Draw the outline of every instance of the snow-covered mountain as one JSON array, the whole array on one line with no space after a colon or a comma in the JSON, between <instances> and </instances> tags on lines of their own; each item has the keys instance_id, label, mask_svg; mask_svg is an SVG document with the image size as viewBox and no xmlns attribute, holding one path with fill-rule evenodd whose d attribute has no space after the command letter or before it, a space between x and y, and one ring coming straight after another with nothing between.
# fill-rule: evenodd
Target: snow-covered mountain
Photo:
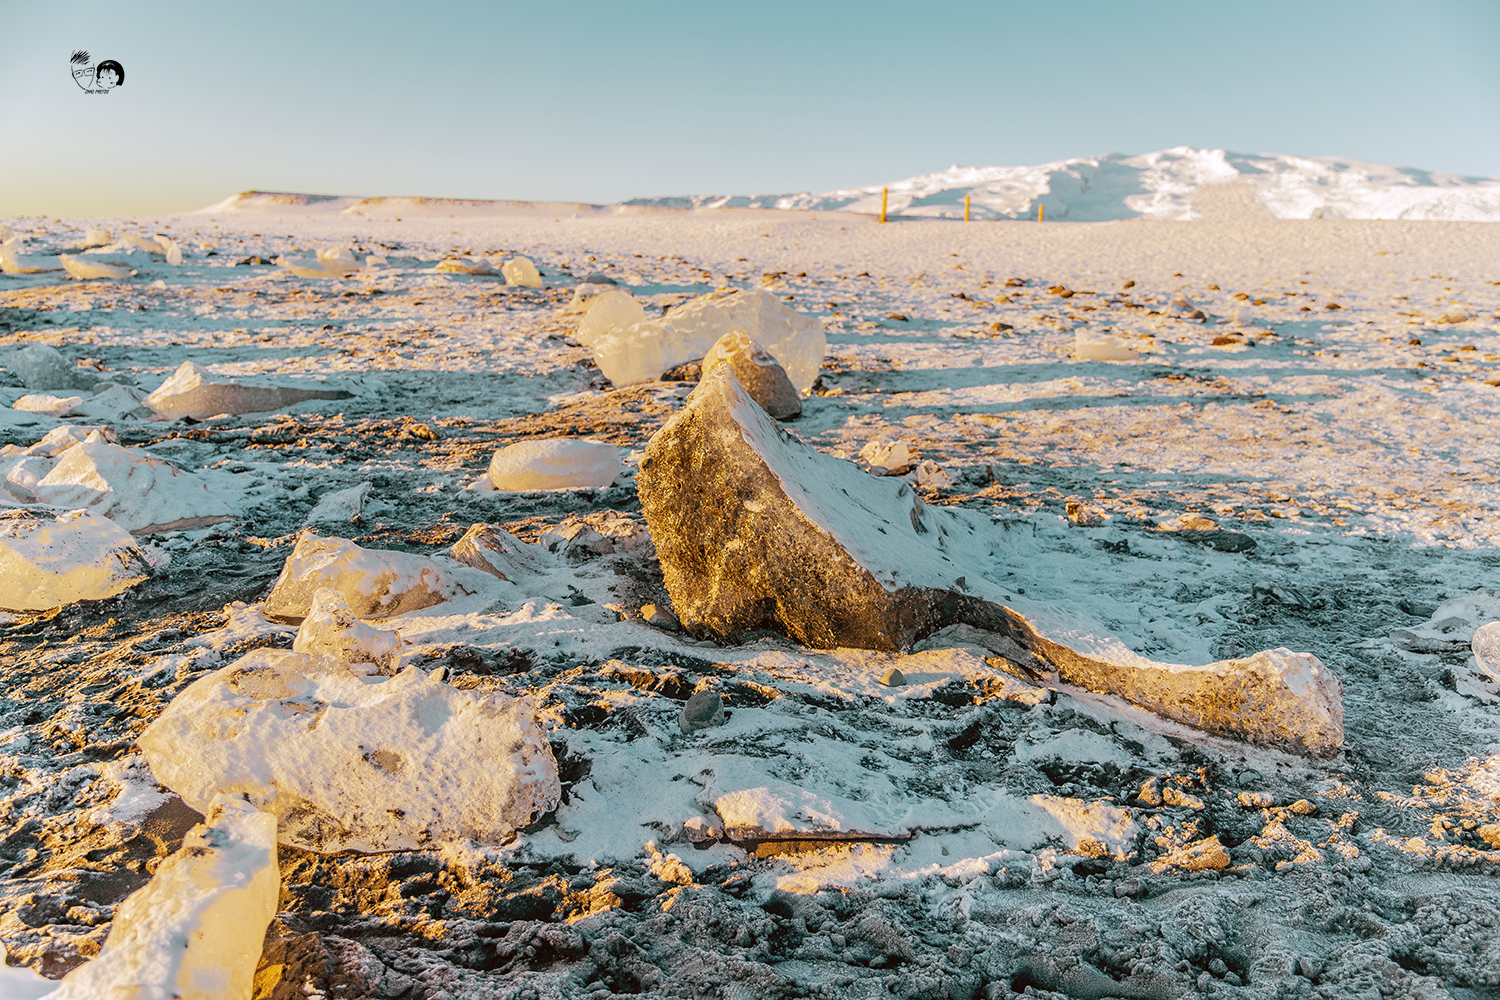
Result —
<instances>
[{"instance_id":1,"label":"snow-covered mountain","mask_svg":"<svg viewBox=\"0 0 1500 1000\"><path fill-rule=\"evenodd\" d=\"M637 199L626 204L692 207L750 207L879 213L882 189L888 189L888 213L901 216L962 218L967 195L973 218L1034 218L1039 204L1048 220L1099 221L1141 217L1174 220L1195 218L1194 193L1203 186L1246 182L1268 212L1278 218L1322 218L1500 221L1500 178L1459 176L1335 157L1298 157L1276 154L1246 154L1181 146L1134 156L1119 154L1071 159L1032 166L958 167L887 183L826 192L755 196L700 196Z\"/></svg>"}]
</instances>

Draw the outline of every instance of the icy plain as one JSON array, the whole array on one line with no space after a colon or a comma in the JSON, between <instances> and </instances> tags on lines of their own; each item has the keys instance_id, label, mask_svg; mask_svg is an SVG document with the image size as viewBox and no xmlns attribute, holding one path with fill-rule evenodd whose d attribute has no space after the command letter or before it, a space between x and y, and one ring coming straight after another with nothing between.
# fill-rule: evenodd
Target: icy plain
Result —
<instances>
[{"instance_id":1,"label":"icy plain","mask_svg":"<svg viewBox=\"0 0 1500 1000\"><path fill-rule=\"evenodd\" d=\"M252 196L200 214L154 219L2 220L24 236L27 262L79 251L89 228L169 235L184 257L111 252L135 277L74 281L58 270L0 276L0 338L55 346L84 374L151 392L189 360L219 375L326 379L352 394L263 413L160 421L132 410L108 419L121 441L184 469L238 514L233 521L138 538L154 576L109 600L9 615L0 638L6 685L0 708L0 933L9 961L57 978L98 954L117 907L199 818L158 783L134 741L180 691L256 648L290 649L297 629L260 612L309 515L326 495L370 485L343 523L318 523L318 533L435 559L480 521L557 547L510 579L378 622L405 641L404 660L466 691L535 697L558 767L564 804L502 846L462 842L369 857L280 848L282 892L260 969L289 990L407 998L645 995L1007 997L1028 987L1079 996L1483 996L1500 982L1500 685L1468 652L1469 636L1495 616L1500 502L1500 228L1486 223L1276 218L1235 185L1194 193L1189 220L1038 224L909 218L883 225L855 212L622 208ZM963 634L933 635L909 655L807 650L773 637L722 647L643 621L642 606L669 606L651 548L599 530L547 534L569 515L640 514L631 477L648 437L684 403L690 380L607 387L562 307L594 272L629 287L649 317L718 287L763 288L824 327L830 351L792 433L850 460L873 438L898 440L952 477L923 500L980 510L1013 540L1015 559L990 577L1026 603L1084 610L1140 655L1193 664L1280 646L1315 653L1344 684L1346 746L1332 759L1306 758L1213 737L1067 685L1047 692L997 670ZM621 447L626 471L604 489L508 493L474 489L500 446L543 437L585 437ZM32 390L0 374L0 440L24 449L74 418L8 407ZM436 268L441 259L534 260L542 288ZM347 248L360 267L316 278L253 262ZM721 695L725 724L683 734L681 706L699 685ZM1108 335L1125 361L1078 356Z\"/></svg>"}]
</instances>

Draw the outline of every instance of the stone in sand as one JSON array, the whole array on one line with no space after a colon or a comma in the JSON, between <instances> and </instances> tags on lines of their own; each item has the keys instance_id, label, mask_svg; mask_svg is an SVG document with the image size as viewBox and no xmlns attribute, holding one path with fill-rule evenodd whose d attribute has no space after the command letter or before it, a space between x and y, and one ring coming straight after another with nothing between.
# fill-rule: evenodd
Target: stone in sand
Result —
<instances>
[{"instance_id":1,"label":"stone in sand","mask_svg":"<svg viewBox=\"0 0 1500 1000\"><path fill-rule=\"evenodd\" d=\"M65 451L54 467L33 489L40 501L56 507L86 508L107 517L132 534L148 534L201 527L231 519L237 514L229 504L209 490L206 482L141 449L120 447L102 440L88 440Z\"/></svg>"},{"instance_id":2,"label":"stone in sand","mask_svg":"<svg viewBox=\"0 0 1500 1000\"><path fill-rule=\"evenodd\" d=\"M88 600L110 598L149 578L151 569L133 538L117 524L102 516L82 509L63 513L44 509L14 509L0 511L0 609L15 611L40 611Z\"/></svg>"},{"instance_id":3,"label":"stone in sand","mask_svg":"<svg viewBox=\"0 0 1500 1000\"><path fill-rule=\"evenodd\" d=\"M725 719L722 698L717 692L710 690L700 690L692 695L685 704L679 715L679 725L683 733L691 733L699 730L724 725Z\"/></svg>"},{"instance_id":4,"label":"stone in sand","mask_svg":"<svg viewBox=\"0 0 1500 1000\"><path fill-rule=\"evenodd\" d=\"M381 629L359 621L342 597L333 590L322 588L315 592L311 609L299 628L292 646L294 652L317 656L330 656L343 664L371 664L380 674L393 675L398 671L402 649L402 640L399 632Z\"/></svg>"},{"instance_id":5,"label":"stone in sand","mask_svg":"<svg viewBox=\"0 0 1500 1000\"><path fill-rule=\"evenodd\" d=\"M390 678L340 665L335 659L261 648L188 686L138 739L156 777L195 808L203 809L216 795L243 797L253 806L278 816L280 843L316 852L426 850L443 841L467 839L494 846L557 805L561 792L555 760L531 701L457 690L411 665Z\"/></svg>"},{"instance_id":6,"label":"stone in sand","mask_svg":"<svg viewBox=\"0 0 1500 1000\"><path fill-rule=\"evenodd\" d=\"M5 362L6 367L28 390L66 390L89 389L97 382L96 377L80 370L55 348L45 344L30 344L13 350Z\"/></svg>"},{"instance_id":7,"label":"stone in sand","mask_svg":"<svg viewBox=\"0 0 1500 1000\"><path fill-rule=\"evenodd\" d=\"M471 592L448 567L427 556L394 551L365 549L342 538L323 538L305 529L265 602L264 613L270 617L300 622L310 614L316 594L325 587L340 595L356 618L385 618L429 607Z\"/></svg>"},{"instance_id":8,"label":"stone in sand","mask_svg":"<svg viewBox=\"0 0 1500 1000\"><path fill-rule=\"evenodd\" d=\"M539 272L531 260L523 256L518 256L507 261L501 266L501 271L508 285L539 288L543 287L543 282Z\"/></svg>"},{"instance_id":9,"label":"stone in sand","mask_svg":"<svg viewBox=\"0 0 1500 1000\"><path fill-rule=\"evenodd\" d=\"M149 882L116 907L107 939L97 957L68 973L45 1000L113 1000L117 998L178 998L182 1000L219 1000L250 997L267 927L276 913L280 887L275 817L233 797L217 797L199 804L206 821L188 831L179 850L162 861Z\"/></svg>"},{"instance_id":10,"label":"stone in sand","mask_svg":"<svg viewBox=\"0 0 1500 1000\"><path fill-rule=\"evenodd\" d=\"M615 446L592 440L558 438L518 442L496 451L489 468L489 478L496 489L504 491L520 491L577 488L606 488L613 482L621 467L620 450Z\"/></svg>"},{"instance_id":11,"label":"stone in sand","mask_svg":"<svg viewBox=\"0 0 1500 1000\"><path fill-rule=\"evenodd\" d=\"M733 330L743 331L777 360L797 390L808 391L816 379L827 344L822 322L794 311L765 289L714 291L674 307L667 316L614 331L593 346L593 355L602 372L618 387L657 379L664 372L680 364L702 358L718 339Z\"/></svg>"},{"instance_id":12,"label":"stone in sand","mask_svg":"<svg viewBox=\"0 0 1500 1000\"><path fill-rule=\"evenodd\" d=\"M454 545L450 551L451 556L460 563L485 572L502 580L512 582L557 568L549 553L539 545L522 541L496 525L475 523Z\"/></svg>"},{"instance_id":13,"label":"stone in sand","mask_svg":"<svg viewBox=\"0 0 1500 1000\"><path fill-rule=\"evenodd\" d=\"M780 421L799 416L803 408L800 397L781 365L759 344L743 331L734 330L719 338L704 356L701 365L701 372L705 374L718 364L729 364L746 392L768 413Z\"/></svg>"},{"instance_id":14,"label":"stone in sand","mask_svg":"<svg viewBox=\"0 0 1500 1000\"><path fill-rule=\"evenodd\" d=\"M964 509L926 507L905 482L868 476L855 465L815 451L786 432L747 395L728 366L719 366L705 377L684 407L651 439L636 481L674 608L686 629L734 641L757 629L774 628L813 648L844 646L896 651L949 624L964 623L1006 639L1059 672L1063 680L1120 697L1188 725L1261 743L1317 753L1335 752L1343 741L1341 684L1313 655L1279 649L1202 666L1157 663L1066 622L1048 623L1045 632L1002 603L1005 595L982 575L1005 559L1004 538L984 516Z\"/></svg>"},{"instance_id":15,"label":"stone in sand","mask_svg":"<svg viewBox=\"0 0 1500 1000\"><path fill-rule=\"evenodd\" d=\"M163 385L146 397L145 402L164 418L192 417L202 419L222 413L235 414L266 412L309 400L352 398L350 392L313 383L294 384L256 377L245 378L217 375L190 361L183 363Z\"/></svg>"}]
</instances>

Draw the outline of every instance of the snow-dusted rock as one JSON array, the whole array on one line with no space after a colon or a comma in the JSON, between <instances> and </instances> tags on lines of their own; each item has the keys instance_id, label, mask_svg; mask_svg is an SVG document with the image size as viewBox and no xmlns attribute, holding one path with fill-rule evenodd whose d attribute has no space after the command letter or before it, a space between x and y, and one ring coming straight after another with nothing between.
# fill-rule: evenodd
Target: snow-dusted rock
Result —
<instances>
[{"instance_id":1,"label":"snow-dusted rock","mask_svg":"<svg viewBox=\"0 0 1500 1000\"><path fill-rule=\"evenodd\" d=\"M797 313L766 290L717 290L673 308L667 317L644 321L614 332L593 345L593 355L601 370L617 387L656 379L670 367L703 357L719 338L738 329L762 346L781 364L795 388L807 392L816 379L826 348L826 337L820 321Z\"/></svg>"},{"instance_id":2,"label":"snow-dusted rock","mask_svg":"<svg viewBox=\"0 0 1500 1000\"><path fill-rule=\"evenodd\" d=\"M782 366L758 343L743 331L735 330L721 336L709 349L702 359L701 372L707 374L716 364L729 364L747 393L772 416L781 421L800 415L802 406L800 398Z\"/></svg>"},{"instance_id":3,"label":"snow-dusted rock","mask_svg":"<svg viewBox=\"0 0 1500 1000\"><path fill-rule=\"evenodd\" d=\"M55 348L39 342L14 349L5 361L6 368L20 380L25 387L31 390L66 390L89 389L97 382L96 377L80 370Z\"/></svg>"},{"instance_id":4,"label":"snow-dusted rock","mask_svg":"<svg viewBox=\"0 0 1500 1000\"><path fill-rule=\"evenodd\" d=\"M222 413L239 414L271 411L308 400L350 398L352 394L344 390L322 386L316 383L299 383L254 377L245 378L217 375L191 361L183 363L163 385L146 397L146 403L163 417L168 419L189 416L200 419Z\"/></svg>"},{"instance_id":5,"label":"snow-dusted rock","mask_svg":"<svg viewBox=\"0 0 1500 1000\"><path fill-rule=\"evenodd\" d=\"M411 666L390 678L357 672L330 659L262 648L188 686L139 739L156 777L198 809L218 795L240 797L278 817L281 843L319 852L417 850L462 837L494 845L557 805L561 794L556 764L531 702L458 690Z\"/></svg>"},{"instance_id":6,"label":"snow-dusted rock","mask_svg":"<svg viewBox=\"0 0 1500 1000\"><path fill-rule=\"evenodd\" d=\"M1008 598L984 577L1005 560L1004 538L984 516L962 509L926 507L905 482L865 475L858 466L820 453L793 438L752 401L726 365L706 375L685 406L651 439L637 479L639 493L675 610L685 628L734 640L754 630L773 626L808 646L898 650L944 626L962 622L996 635L1033 674L1053 670L1064 680L1104 693L1115 694L1180 722L1252 741L1323 753L1342 744L1342 689L1337 679L1311 654L1277 650L1203 666L1156 663L1068 622L1047 618L1044 630L1002 603Z\"/></svg>"},{"instance_id":7,"label":"snow-dusted rock","mask_svg":"<svg viewBox=\"0 0 1500 1000\"><path fill-rule=\"evenodd\" d=\"M518 442L496 451L489 468L489 477L496 490L515 491L577 488L605 488L613 482L622 467L620 449L607 443L581 439L554 438Z\"/></svg>"},{"instance_id":8,"label":"snow-dusted rock","mask_svg":"<svg viewBox=\"0 0 1500 1000\"><path fill-rule=\"evenodd\" d=\"M607 335L645 320L645 308L629 292L609 286L585 284L579 288L604 289L589 300L585 314L578 327L576 336L583 345L591 347Z\"/></svg>"},{"instance_id":9,"label":"snow-dusted rock","mask_svg":"<svg viewBox=\"0 0 1500 1000\"><path fill-rule=\"evenodd\" d=\"M304 523L310 525L348 522L361 513L364 505L372 489L372 484L367 482L341 490L331 492L324 495L306 517Z\"/></svg>"},{"instance_id":10,"label":"snow-dusted rock","mask_svg":"<svg viewBox=\"0 0 1500 1000\"><path fill-rule=\"evenodd\" d=\"M457 561L506 581L515 582L525 577L556 568L556 564L547 551L539 546L516 538L497 525L475 523L452 547L450 554Z\"/></svg>"},{"instance_id":11,"label":"snow-dusted rock","mask_svg":"<svg viewBox=\"0 0 1500 1000\"><path fill-rule=\"evenodd\" d=\"M502 265L501 271L508 285L539 288L543 287L542 277L532 261L528 257L518 256L507 261Z\"/></svg>"},{"instance_id":12,"label":"snow-dusted rock","mask_svg":"<svg viewBox=\"0 0 1500 1000\"><path fill-rule=\"evenodd\" d=\"M82 396L62 396L46 393L30 393L19 398L12 405L12 409L45 414L49 416L58 417L74 412L75 408L83 404L84 400Z\"/></svg>"},{"instance_id":13,"label":"snow-dusted rock","mask_svg":"<svg viewBox=\"0 0 1500 1000\"><path fill-rule=\"evenodd\" d=\"M128 267L104 261L92 261L62 253L58 258L64 270L75 280L105 279L121 279L130 277L133 272Z\"/></svg>"},{"instance_id":14,"label":"snow-dusted rock","mask_svg":"<svg viewBox=\"0 0 1500 1000\"><path fill-rule=\"evenodd\" d=\"M317 592L325 587L339 594L357 618L384 618L436 605L459 595L473 593L444 564L425 556L388 550L369 550L341 538L323 538L304 530L266 600L263 611L267 616L301 621L309 615Z\"/></svg>"},{"instance_id":15,"label":"snow-dusted rock","mask_svg":"<svg viewBox=\"0 0 1500 1000\"><path fill-rule=\"evenodd\" d=\"M150 567L131 535L110 519L79 509L64 513L43 509L0 510L0 609L16 611L44 610L85 600L98 600L114 596L150 577Z\"/></svg>"},{"instance_id":16,"label":"snow-dusted rock","mask_svg":"<svg viewBox=\"0 0 1500 1000\"><path fill-rule=\"evenodd\" d=\"M237 513L223 500L209 491L206 482L140 449L120 447L102 440L92 440L70 447L34 491L41 502L60 507L89 509L109 518L135 535L199 527L231 519Z\"/></svg>"},{"instance_id":17,"label":"snow-dusted rock","mask_svg":"<svg viewBox=\"0 0 1500 1000\"><path fill-rule=\"evenodd\" d=\"M380 629L359 621L343 598L333 590L322 588L315 592L311 609L299 628L292 647L295 652L316 656L330 656L344 664L371 664L382 674L393 675L398 671L402 649L402 640L399 632Z\"/></svg>"},{"instance_id":18,"label":"snow-dusted rock","mask_svg":"<svg viewBox=\"0 0 1500 1000\"><path fill-rule=\"evenodd\" d=\"M435 270L440 272L482 276L492 276L497 273L489 264L483 261L476 261L464 259L450 258L437 263Z\"/></svg>"},{"instance_id":19,"label":"snow-dusted rock","mask_svg":"<svg viewBox=\"0 0 1500 1000\"><path fill-rule=\"evenodd\" d=\"M117 906L107 939L99 955L65 976L45 1000L249 1000L266 930L277 910L280 882L276 841L277 818L235 798L218 797L197 806L206 813L205 821L188 832L179 851L163 860L150 882Z\"/></svg>"}]
</instances>

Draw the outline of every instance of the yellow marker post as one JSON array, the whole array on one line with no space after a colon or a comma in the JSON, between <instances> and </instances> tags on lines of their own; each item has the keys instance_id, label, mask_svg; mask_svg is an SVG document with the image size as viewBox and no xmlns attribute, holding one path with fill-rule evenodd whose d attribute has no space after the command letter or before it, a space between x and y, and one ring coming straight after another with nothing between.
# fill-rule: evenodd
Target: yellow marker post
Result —
<instances>
[{"instance_id":1,"label":"yellow marker post","mask_svg":"<svg viewBox=\"0 0 1500 1000\"><path fill-rule=\"evenodd\" d=\"M882 192L882 207L879 221L883 223L887 221L887 201L888 189L883 187Z\"/></svg>"},{"instance_id":2,"label":"yellow marker post","mask_svg":"<svg viewBox=\"0 0 1500 1000\"><path fill-rule=\"evenodd\" d=\"M970 196L966 196L965 201L965 214L964 218L966 222L970 220Z\"/></svg>"},{"instance_id":3,"label":"yellow marker post","mask_svg":"<svg viewBox=\"0 0 1500 1000\"><path fill-rule=\"evenodd\" d=\"M1039 202L1038 207L1037 220L1039 223L1043 221L1044 209L1044 204L1040 203Z\"/></svg>"}]
</instances>

